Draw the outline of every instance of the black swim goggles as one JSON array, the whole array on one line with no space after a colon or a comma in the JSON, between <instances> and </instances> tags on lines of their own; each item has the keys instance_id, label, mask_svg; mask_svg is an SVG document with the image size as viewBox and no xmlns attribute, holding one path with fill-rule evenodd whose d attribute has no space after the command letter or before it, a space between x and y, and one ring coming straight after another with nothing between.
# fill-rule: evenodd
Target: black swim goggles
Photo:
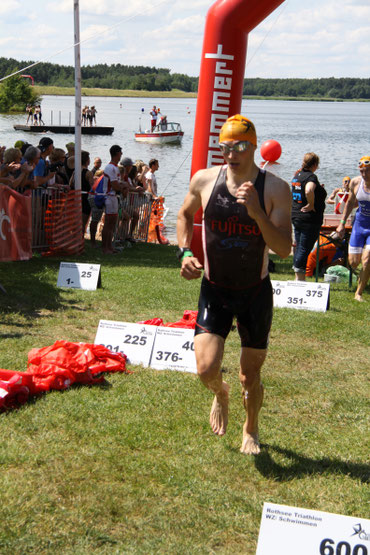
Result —
<instances>
[{"instance_id":1,"label":"black swim goggles","mask_svg":"<svg viewBox=\"0 0 370 555\"><path fill-rule=\"evenodd\" d=\"M238 153L246 151L249 145L249 141L240 141L236 143L232 145L231 145L224 143L219 143L219 147L222 153L226 155L227 155L232 151Z\"/></svg>"}]
</instances>

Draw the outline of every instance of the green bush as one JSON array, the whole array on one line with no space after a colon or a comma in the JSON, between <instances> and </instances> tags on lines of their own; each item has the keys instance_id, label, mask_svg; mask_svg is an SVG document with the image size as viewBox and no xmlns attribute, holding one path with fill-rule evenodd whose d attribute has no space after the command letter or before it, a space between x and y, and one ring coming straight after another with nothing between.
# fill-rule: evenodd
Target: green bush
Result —
<instances>
[{"instance_id":1,"label":"green bush","mask_svg":"<svg viewBox=\"0 0 370 555\"><path fill-rule=\"evenodd\" d=\"M38 102L39 98L38 96L26 79L22 78L19 76L14 76L6 79L0 86L0 112L23 112L27 104L34 104Z\"/></svg>"}]
</instances>

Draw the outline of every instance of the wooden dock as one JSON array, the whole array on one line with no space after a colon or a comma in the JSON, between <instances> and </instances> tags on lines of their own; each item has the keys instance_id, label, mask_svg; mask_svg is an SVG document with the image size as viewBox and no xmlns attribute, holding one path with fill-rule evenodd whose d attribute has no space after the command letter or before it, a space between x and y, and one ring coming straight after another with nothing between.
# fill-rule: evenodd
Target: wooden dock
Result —
<instances>
[{"instance_id":1,"label":"wooden dock","mask_svg":"<svg viewBox=\"0 0 370 555\"><path fill-rule=\"evenodd\" d=\"M75 126L53 125L13 125L14 129L25 132L41 133L50 132L52 133L73 134L75 133ZM115 127L99 126L81 126L81 133L88 135L112 135Z\"/></svg>"}]
</instances>

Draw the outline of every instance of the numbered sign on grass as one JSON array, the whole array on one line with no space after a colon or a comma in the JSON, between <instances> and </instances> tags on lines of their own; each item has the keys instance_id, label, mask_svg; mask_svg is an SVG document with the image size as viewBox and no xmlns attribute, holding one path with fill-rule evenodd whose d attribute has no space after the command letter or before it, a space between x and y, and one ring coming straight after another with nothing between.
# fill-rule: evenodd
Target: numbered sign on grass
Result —
<instances>
[{"instance_id":1,"label":"numbered sign on grass","mask_svg":"<svg viewBox=\"0 0 370 555\"><path fill-rule=\"evenodd\" d=\"M264 503L257 548L256 555L270 555L276 553L287 555L368 555L370 551L370 520L359 517L352 517L319 511L269 503Z\"/></svg>"},{"instance_id":2,"label":"numbered sign on grass","mask_svg":"<svg viewBox=\"0 0 370 555\"><path fill-rule=\"evenodd\" d=\"M287 308L325 312L329 306L329 301L330 283L318 283L302 281L283 281L271 280L273 291L274 307Z\"/></svg>"},{"instance_id":3,"label":"numbered sign on grass","mask_svg":"<svg viewBox=\"0 0 370 555\"><path fill-rule=\"evenodd\" d=\"M141 364L144 366L149 366L154 340L156 335L157 327L148 325L113 321L100 320L95 339L95 344L100 344L105 346L113 352L121 353L127 355L127 362L133 364Z\"/></svg>"},{"instance_id":4,"label":"numbered sign on grass","mask_svg":"<svg viewBox=\"0 0 370 555\"><path fill-rule=\"evenodd\" d=\"M57 286L60 287L74 288L88 290L95 290L101 284L100 271L100 265L96 264L70 263L62 262L61 261L58 275Z\"/></svg>"},{"instance_id":5,"label":"numbered sign on grass","mask_svg":"<svg viewBox=\"0 0 370 555\"><path fill-rule=\"evenodd\" d=\"M284 308L286 305L286 288L287 282L285 281L279 281L271 280L272 287L273 293L273 301L274 307Z\"/></svg>"},{"instance_id":6,"label":"numbered sign on grass","mask_svg":"<svg viewBox=\"0 0 370 555\"><path fill-rule=\"evenodd\" d=\"M194 330L190 329L176 328L158 327L151 359L150 366L156 369L162 370L167 369L196 373L196 367L194 351Z\"/></svg>"}]
</instances>

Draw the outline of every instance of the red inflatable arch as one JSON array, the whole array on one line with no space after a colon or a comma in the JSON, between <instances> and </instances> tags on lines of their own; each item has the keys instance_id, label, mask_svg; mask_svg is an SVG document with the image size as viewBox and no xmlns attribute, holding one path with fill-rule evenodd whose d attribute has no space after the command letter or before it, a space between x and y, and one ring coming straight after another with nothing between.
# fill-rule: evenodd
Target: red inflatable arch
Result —
<instances>
[{"instance_id":1,"label":"red inflatable arch","mask_svg":"<svg viewBox=\"0 0 370 555\"><path fill-rule=\"evenodd\" d=\"M31 81L31 85L34 86L34 78L30 75L20 75L20 77L27 78L29 78Z\"/></svg>"},{"instance_id":2,"label":"red inflatable arch","mask_svg":"<svg viewBox=\"0 0 370 555\"><path fill-rule=\"evenodd\" d=\"M223 158L218 147L218 137L220 129L224 122L229 116L240 113L241 107L248 37L248 33L262 21L285 0L217 0L208 11L206 21L201 63L192 157L191 176L200 169L223 163ZM195 215L193 239L191 245L193 253L203 262L203 255L201 239L202 210Z\"/></svg>"}]
</instances>

